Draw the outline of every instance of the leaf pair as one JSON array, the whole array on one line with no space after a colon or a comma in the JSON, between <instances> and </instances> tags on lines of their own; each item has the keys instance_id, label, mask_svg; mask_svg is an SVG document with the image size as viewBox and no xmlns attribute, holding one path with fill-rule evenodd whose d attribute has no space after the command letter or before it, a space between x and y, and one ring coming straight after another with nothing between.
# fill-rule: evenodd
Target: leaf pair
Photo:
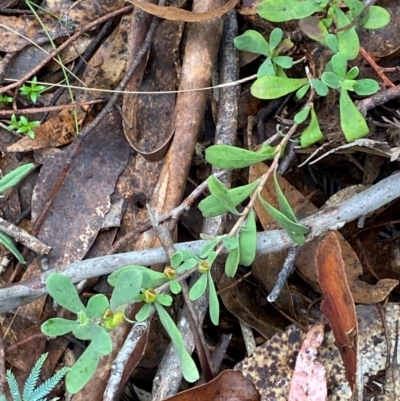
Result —
<instances>
[{"instance_id":1,"label":"leaf pair","mask_svg":"<svg viewBox=\"0 0 400 401\"><path fill-rule=\"evenodd\" d=\"M259 78L263 76L280 76L287 77L283 70L293 67L293 58L286 56L280 56L280 46L283 36L283 32L280 28L276 28L271 32L269 44L260 33L254 30L248 30L242 35L235 38L234 41L235 46L240 50L246 51L266 56L266 60L260 66L257 74ZM291 48L294 45L287 39L283 47L288 48L288 44Z\"/></svg>"},{"instance_id":2,"label":"leaf pair","mask_svg":"<svg viewBox=\"0 0 400 401\"><path fill-rule=\"evenodd\" d=\"M274 179L275 187L280 210L275 208L264 200L260 193L258 198L262 205L281 227L285 229L288 233L293 242L299 245L303 245L305 242L305 235L309 230L309 228L299 223L291 207L278 184L277 178L275 172Z\"/></svg>"}]
</instances>

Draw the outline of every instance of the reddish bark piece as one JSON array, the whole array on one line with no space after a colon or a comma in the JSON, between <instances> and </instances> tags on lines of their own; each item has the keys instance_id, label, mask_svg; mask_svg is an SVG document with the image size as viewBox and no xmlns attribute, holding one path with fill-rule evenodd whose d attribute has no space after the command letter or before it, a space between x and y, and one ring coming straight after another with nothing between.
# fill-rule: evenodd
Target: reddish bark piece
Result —
<instances>
[{"instance_id":1,"label":"reddish bark piece","mask_svg":"<svg viewBox=\"0 0 400 401\"><path fill-rule=\"evenodd\" d=\"M326 371L324 366L316 359L319 347L323 341L324 335L324 324L321 323L311 328L307 334L297 358L295 368L291 382L288 401L322 401L327 399Z\"/></svg>"},{"instance_id":2,"label":"reddish bark piece","mask_svg":"<svg viewBox=\"0 0 400 401\"><path fill-rule=\"evenodd\" d=\"M217 377L208 383L180 393L167 399L169 401L257 401L261 400L260 395L251 381L244 378L243 374L239 371L225 370Z\"/></svg>"},{"instance_id":3,"label":"reddish bark piece","mask_svg":"<svg viewBox=\"0 0 400 401\"><path fill-rule=\"evenodd\" d=\"M317 276L324 295L324 300L321 305L321 309L327 318L331 326L344 363L347 379L353 392L356 390L357 364L358 356L358 328L354 302L351 292L349 288L345 272L345 265L341 255L341 250L339 242L335 234L330 231L320 243L317 249L315 260Z\"/></svg>"}]
</instances>

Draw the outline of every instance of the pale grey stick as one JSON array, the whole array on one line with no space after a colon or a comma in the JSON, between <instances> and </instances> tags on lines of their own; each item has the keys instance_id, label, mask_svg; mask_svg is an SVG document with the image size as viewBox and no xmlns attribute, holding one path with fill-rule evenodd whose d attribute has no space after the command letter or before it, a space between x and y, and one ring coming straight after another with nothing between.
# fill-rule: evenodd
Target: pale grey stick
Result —
<instances>
[{"instance_id":1,"label":"pale grey stick","mask_svg":"<svg viewBox=\"0 0 400 401\"><path fill-rule=\"evenodd\" d=\"M171 342L166 351L160 364L153 382L152 395L152 401L158 401L173 395L177 393L182 379L181 363ZM216 129L216 143L221 144L234 145L237 131L237 114L240 91L239 87L224 88L220 90L220 94L217 126ZM234 37L237 36L237 26L236 13L232 10L226 16L222 41L220 63L220 81L223 83L239 79L239 70L237 56L237 52L233 44ZM184 307L179 314L177 326L182 334L187 350L192 354L195 344L187 312ZM226 215L210 219L206 219L202 229L202 232L211 236L221 235L223 232ZM204 295L194 302L193 302L200 328L208 309L208 294ZM227 174L221 178L222 182L229 188L231 184L231 174ZM198 279L195 273L191 279L191 284ZM218 171L213 169L212 174Z\"/></svg>"},{"instance_id":2,"label":"pale grey stick","mask_svg":"<svg viewBox=\"0 0 400 401\"><path fill-rule=\"evenodd\" d=\"M0 314L12 311L15 308L33 301L46 294L45 281L47 276L54 271L59 271L71 278L74 283L90 278L108 274L120 267L133 264L147 266L158 263L164 263L168 261L164 251L161 247L145 250L105 256L73 263L62 269L54 269L7 287L0 289ZM302 220L300 223L310 227L310 233L307 237L308 241L323 235L330 230L338 230L346 224L383 206L400 197L400 172L380 181L366 190L336 205L324 209L313 215ZM272 230L258 233L257 250L258 255L282 251L294 245L285 230ZM196 241L176 244L176 249L186 249L197 254L206 241Z\"/></svg>"},{"instance_id":3,"label":"pale grey stick","mask_svg":"<svg viewBox=\"0 0 400 401\"><path fill-rule=\"evenodd\" d=\"M1 218L0 219L0 231L15 239L18 242L22 244L35 252L40 255L45 255L52 249L50 247L34 237L22 229L16 226Z\"/></svg>"}]
</instances>

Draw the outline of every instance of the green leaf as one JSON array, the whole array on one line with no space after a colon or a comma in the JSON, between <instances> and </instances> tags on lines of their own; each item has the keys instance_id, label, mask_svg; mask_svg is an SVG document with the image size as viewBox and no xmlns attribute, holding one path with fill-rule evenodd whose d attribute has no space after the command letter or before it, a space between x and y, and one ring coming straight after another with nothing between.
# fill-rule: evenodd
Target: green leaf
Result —
<instances>
[{"instance_id":1,"label":"green leaf","mask_svg":"<svg viewBox=\"0 0 400 401\"><path fill-rule=\"evenodd\" d=\"M298 99L302 99L305 95L309 89L310 87L310 83L307 83L307 84L303 86L296 92L296 96Z\"/></svg>"},{"instance_id":2,"label":"green leaf","mask_svg":"<svg viewBox=\"0 0 400 401\"><path fill-rule=\"evenodd\" d=\"M234 249L238 247L238 243L237 239L233 237L228 235L224 235L221 239L223 244L226 249L230 250Z\"/></svg>"},{"instance_id":3,"label":"green leaf","mask_svg":"<svg viewBox=\"0 0 400 401\"><path fill-rule=\"evenodd\" d=\"M294 116L294 120L296 124L300 124L304 122L307 118L309 114L311 108L312 107L308 106L306 107L300 111Z\"/></svg>"},{"instance_id":4,"label":"green leaf","mask_svg":"<svg viewBox=\"0 0 400 401\"><path fill-rule=\"evenodd\" d=\"M152 305L151 303L145 303L143 306L136 315L135 317L138 322L146 320L149 316L151 311Z\"/></svg>"},{"instance_id":5,"label":"green leaf","mask_svg":"<svg viewBox=\"0 0 400 401\"><path fill-rule=\"evenodd\" d=\"M354 88L356 84L356 81L354 80L342 80L340 81L341 89L343 89L349 91L354 91Z\"/></svg>"},{"instance_id":6,"label":"green leaf","mask_svg":"<svg viewBox=\"0 0 400 401\"><path fill-rule=\"evenodd\" d=\"M346 90L342 89L340 93L340 119L341 127L345 136L347 141L351 142L366 136L369 132L368 126L364 118L352 101Z\"/></svg>"},{"instance_id":7,"label":"green leaf","mask_svg":"<svg viewBox=\"0 0 400 401\"><path fill-rule=\"evenodd\" d=\"M26 262L23 257L23 256L20 252L16 247L14 243L13 239L6 234L0 231L0 243L13 254L20 263L25 264Z\"/></svg>"},{"instance_id":8,"label":"green leaf","mask_svg":"<svg viewBox=\"0 0 400 401\"><path fill-rule=\"evenodd\" d=\"M256 254L257 238L257 231L256 224L255 215L253 210L251 210L244 226L245 230L242 230L239 237L239 253L240 257L239 260L239 264L246 266L250 266L253 262L255 258Z\"/></svg>"},{"instance_id":9,"label":"green leaf","mask_svg":"<svg viewBox=\"0 0 400 401\"><path fill-rule=\"evenodd\" d=\"M322 75L321 79L327 86L332 88L335 89L340 89L341 85L340 84L341 79L340 78L338 75L332 72L324 72Z\"/></svg>"},{"instance_id":10,"label":"green leaf","mask_svg":"<svg viewBox=\"0 0 400 401\"><path fill-rule=\"evenodd\" d=\"M115 271L109 276L107 280L110 285L114 287L117 285L118 278L121 273L125 271L130 270L134 271L135 270L141 272L142 274L145 273L150 277L151 282L149 286L157 287L167 282L168 280L163 274L163 273L155 271L143 266L135 265L129 265L120 268ZM144 276L142 282L142 284L144 280Z\"/></svg>"},{"instance_id":11,"label":"green leaf","mask_svg":"<svg viewBox=\"0 0 400 401\"><path fill-rule=\"evenodd\" d=\"M350 69L350 70L346 75L346 79L349 80L353 80L358 76L359 72L359 68L356 66L355 66Z\"/></svg>"},{"instance_id":12,"label":"green leaf","mask_svg":"<svg viewBox=\"0 0 400 401\"><path fill-rule=\"evenodd\" d=\"M388 24L389 24L390 20L390 15L388 11L381 7L377 6L371 6L369 10L369 17L366 22L363 26L366 29L372 29L370 30L382 28Z\"/></svg>"},{"instance_id":13,"label":"green leaf","mask_svg":"<svg viewBox=\"0 0 400 401\"><path fill-rule=\"evenodd\" d=\"M311 121L308 127L304 130L302 134L301 133L300 142L302 147L305 148L317 142L322 139L323 139L323 135L320 128L317 116L313 108L311 111Z\"/></svg>"},{"instance_id":14,"label":"green leaf","mask_svg":"<svg viewBox=\"0 0 400 401\"><path fill-rule=\"evenodd\" d=\"M93 296L89 299L89 300L86 307L86 315L89 319L98 318L102 318L106 310L109 309L109 302L107 297L103 294L97 294Z\"/></svg>"},{"instance_id":15,"label":"green leaf","mask_svg":"<svg viewBox=\"0 0 400 401\"><path fill-rule=\"evenodd\" d=\"M142 273L137 270L124 270L119 276L111 297L110 304L111 311L115 311L117 308L128 304L134 300L140 292L142 284Z\"/></svg>"},{"instance_id":16,"label":"green leaf","mask_svg":"<svg viewBox=\"0 0 400 401\"><path fill-rule=\"evenodd\" d=\"M272 22L281 22L304 18L311 15L316 12L323 11L323 9L327 3L327 0L324 0L320 2L316 2L315 0L305 0L301 1L295 0L265 0L259 4L257 11L260 17Z\"/></svg>"},{"instance_id":17,"label":"green leaf","mask_svg":"<svg viewBox=\"0 0 400 401\"><path fill-rule=\"evenodd\" d=\"M233 278L235 275L239 264L240 258L240 248L233 249L235 250L230 251L227 257L225 264L225 274L229 277Z\"/></svg>"},{"instance_id":18,"label":"green leaf","mask_svg":"<svg viewBox=\"0 0 400 401\"><path fill-rule=\"evenodd\" d=\"M268 148L264 149L265 153L251 151L237 147L228 145L214 145L206 148L205 155L206 161L216 167L224 169L234 169L243 168L263 161L272 159L275 153L275 148L270 147L269 152L267 152Z\"/></svg>"},{"instance_id":19,"label":"green leaf","mask_svg":"<svg viewBox=\"0 0 400 401\"><path fill-rule=\"evenodd\" d=\"M187 260L181 265L176 269L177 273L180 274L187 270L194 268L198 263L198 260L193 258L194 259L189 259Z\"/></svg>"},{"instance_id":20,"label":"green leaf","mask_svg":"<svg viewBox=\"0 0 400 401\"><path fill-rule=\"evenodd\" d=\"M283 36L283 32L281 28L274 28L270 34L269 43L272 53L275 50L282 40Z\"/></svg>"},{"instance_id":21,"label":"green leaf","mask_svg":"<svg viewBox=\"0 0 400 401\"><path fill-rule=\"evenodd\" d=\"M51 337L55 337L64 335L74 330L75 327L79 326L79 322L61 318L53 318L49 319L41 325L41 330L44 335Z\"/></svg>"},{"instance_id":22,"label":"green leaf","mask_svg":"<svg viewBox=\"0 0 400 401\"><path fill-rule=\"evenodd\" d=\"M208 277L209 289L209 307L210 317L213 324L217 326L219 325L219 318L220 310L218 298L214 283L210 271L207 272Z\"/></svg>"},{"instance_id":23,"label":"green leaf","mask_svg":"<svg viewBox=\"0 0 400 401\"><path fill-rule=\"evenodd\" d=\"M158 294L157 297L157 302L164 306L171 306L172 302L173 302L173 298L168 294Z\"/></svg>"},{"instance_id":24,"label":"green leaf","mask_svg":"<svg viewBox=\"0 0 400 401\"><path fill-rule=\"evenodd\" d=\"M325 43L328 48L334 53L337 53L339 50L338 40L335 34L330 34L325 37Z\"/></svg>"},{"instance_id":25,"label":"green leaf","mask_svg":"<svg viewBox=\"0 0 400 401\"><path fill-rule=\"evenodd\" d=\"M272 61L277 65L283 68L288 69L292 67L293 65L293 60L291 57L287 56L275 56L277 57L273 57Z\"/></svg>"},{"instance_id":26,"label":"green leaf","mask_svg":"<svg viewBox=\"0 0 400 401\"><path fill-rule=\"evenodd\" d=\"M359 79L361 80L357 80L353 88L356 93L361 96L366 96L371 95L377 92L379 88L378 82L372 79Z\"/></svg>"},{"instance_id":27,"label":"green leaf","mask_svg":"<svg viewBox=\"0 0 400 401\"><path fill-rule=\"evenodd\" d=\"M259 68L257 72L257 77L260 78L266 76L275 76L276 74L275 66L274 65L271 58L269 57L267 57L264 61Z\"/></svg>"},{"instance_id":28,"label":"green leaf","mask_svg":"<svg viewBox=\"0 0 400 401\"><path fill-rule=\"evenodd\" d=\"M236 208L236 205L232 201L232 200L229 196L228 190L220 180L213 175L211 175L207 180L209 190L214 197L221 202L228 211L235 215L240 215Z\"/></svg>"},{"instance_id":29,"label":"green leaf","mask_svg":"<svg viewBox=\"0 0 400 401\"><path fill-rule=\"evenodd\" d=\"M0 179L0 193L1 193L17 184L35 168L35 167L34 163L30 163L19 166L5 175Z\"/></svg>"},{"instance_id":30,"label":"green leaf","mask_svg":"<svg viewBox=\"0 0 400 401\"><path fill-rule=\"evenodd\" d=\"M170 262L172 267L177 268L183 261L183 256L182 252L175 252L172 256Z\"/></svg>"},{"instance_id":31,"label":"green leaf","mask_svg":"<svg viewBox=\"0 0 400 401\"><path fill-rule=\"evenodd\" d=\"M205 292L207 287L207 278L208 278L207 274L201 274L197 281L194 284L191 288L189 292L189 297L192 301L196 300L202 296Z\"/></svg>"},{"instance_id":32,"label":"green leaf","mask_svg":"<svg viewBox=\"0 0 400 401\"><path fill-rule=\"evenodd\" d=\"M25 116L21 116L20 119L19 123L22 125L26 126L27 124L28 126L28 120Z\"/></svg>"},{"instance_id":33,"label":"green leaf","mask_svg":"<svg viewBox=\"0 0 400 401\"><path fill-rule=\"evenodd\" d=\"M258 98L263 99L276 99L286 95L297 90L308 82L307 78L296 79L294 78L286 78L274 76L266 76L257 79L252 85L251 90L252 95Z\"/></svg>"},{"instance_id":34,"label":"green leaf","mask_svg":"<svg viewBox=\"0 0 400 401\"><path fill-rule=\"evenodd\" d=\"M196 366L193 360L190 355L185 348L182 336L179 330L176 325L172 319L162 306L157 302L154 303L156 308L161 322L171 339L173 343L177 353L182 365L182 372L185 380L191 383L196 382L199 378L199 374Z\"/></svg>"},{"instance_id":35,"label":"green leaf","mask_svg":"<svg viewBox=\"0 0 400 401\"><path fill-rule=\"evenodd\" d=\"M269 55L269 44L265 39L258 31L252 30L248 30L243 34L239 36L234 39L234 44L237 49L267 56Z\"/></svg>"},{"instance_id":36,"label":"green leaf","mask_svg":"<svg viewBox=\"0 0 400 401\"><path fill-rule=\"evenodd\" d=\"M213 217L221 215L227 212L227 210L218 200L218 199L211 195L206 198L200 202L198 206L204 217ZM239 205L241 203L252 194L257 187L260 181L260 178L252 183L247 185L227 190L231 200L235 205Z\"/></svg>"},{"instance_id":37,"label":"green leaf","mask_svg":"<svg viewBox=\"0 0 400 401\"><path fill-rule=\"evenodd\" d=\"M92 335L92 340L91 345L95 351L102 355L109 355L112 350L112 342L109 333L102 327L94 323L90 324Z\"/></svg>"},{"instance_id":38,"label":"green leaf","mask_svg":"<svg viewBox=\"0 0 400 401\"><path fill-rule=\"evenodd\" d=\"M346 60L354 60L358 56L360 45L359 38L354 26L345 30L337 32L338 46L339 52L344 56ZM337 6L335 6L334 9L337 19L337 27L340 28L346 26L350 24L350 20L342 10Z\"/></svg>"},{"instance_id":39,"label":"green leaf","mask_svg":"<svg viewBox=\"0 0 400 401\"><path fill-rule=\"evenodd\" d=\"M170 280L170 289L173 294L179 294L181 291L181 287L180 283L176 280Z\"/></svg>"},{"instance_id":40,"label":"green leaf","mask_svg":"<svg viewBox=\"0 0 400 401\"><path fill-rule=\"evenodd\" d=\"M325 96L328 94L329 90L326 84L323 82L321 80L312 78L310 81L312 86L315 90L318 95L321 96Z\"/></svg>"},{"instance_id":41,"label":"green leaf","mask_svg":"<svg viewBox=\"0 0 400 401\"><path fill-rule=\"evenodd\" d=\"M279 225L287 231L292 240L296 243L301 245L305 243L305 239L303 235L309 231L309 228L298 223L290 220L282 213L269 204L262 198L260 193L258 197L264 207L271 215Z\"/></svg>"},{"instance_id":42,"label":"green leaf","mask_svg":"<svg viewBox=\"0 0 400 401\"><path fill-rule=\"evenodd\" d=\"M88 382L92 378L95 373L100 360L100 354L96 352L93 348L92 343L90 343L86 350L71 368L71 370L67 373L66 378L66 388L71 394L75 394L79 392Z\"/></svg>"},{"instance_id":43,"label":"green leaf","mask_svg":"<svg viewBox=\"0 0 400 401\"><path fill-rule=\"evenodd\" d=\"M47 277L46 282L47 288L49 293L58 304L72 312L77 314L82 311L85 311L85 307L81 301L78 293L70 278L58 273L52 273Z\"/></svg>"},{"instance_id":44,"label":"green leaf","mask_svg":"<svg viewBox=\"0 0 400 401\"><path fill-rule=\"evenodd\" d=\"M93 332L92 332L90 323L89 321L85 324L81 324L75 327L72 332L74 336L78 339L86 341L87 340L92 340Z\"/></svg>"},{"instance_id":45,"label":"green leaf","mask_svg":"<svg viewBox=\"0 0 400 401\"><path fill-rule=\"evenodd\" d=\"M338 54L333 55L331 59L331 64L334 71L341 79L346 79L347 67L347 63L346 58L340 53L336 53Z\"/></svg>"},{"instance_id":46,"label":"green leaf","mask_svg":"<svg viewBox=\"0 0 400 401\"><path fill-rule=\"evenodd\" d=\"M199 252L199 256L202 258L207 258L207 257L212 250L213 252L213 250L218 243L217 239L213 241L208 242L202 246Z\"/></svg>"},{"instance_id":47,"label":"green leaf","mask_svg":"<svg viewBox=\"0 0 400 401\"><path fill-rule=\"evenodd\" d=\"M279 203L280 211L290 220L297 223L297 219L291 207L278 183L276 171L274 173L274 182L278 203Z\"/></svg>"}]
</instances>

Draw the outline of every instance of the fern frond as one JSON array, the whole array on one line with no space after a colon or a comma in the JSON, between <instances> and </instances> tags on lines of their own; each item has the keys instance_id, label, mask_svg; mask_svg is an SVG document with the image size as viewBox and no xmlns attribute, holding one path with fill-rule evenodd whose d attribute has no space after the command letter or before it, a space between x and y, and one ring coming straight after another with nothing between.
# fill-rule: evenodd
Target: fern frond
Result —
<instances>
[{"instance_id":1,"label":"fern frond","mask_svg":"<svg viewBox=\"0 0 400 401\"><path fill-rule=\"evenodd\" d=\"M29 399L23 400L26 401L40 401L51 392L54 388L66 374L69 370L69 367L65 367L59 370L59 371L33 391Z\"/></svg>"},{"instance_id":2,"label":"fern frond","mask_svg":"<svg viewBox=\"0 0 400 401\"><path fill-rule=\"evenodd\" d=\"M35 389L41 370L44 363L49 353L45 353L38 359L31 371L26 381L23 393L23 400L25 401L29 401L31 398L31 396Z\"/></svg>"},{"instance_id":3,"label":"fern frond","mask_svg":"<svg viewBox=\"0 0 400 401\"><path fill-rule=\"evenodd\" d=\"M15 377L11 370L8 370L7 373L7 381L9 386L10 392L12 396L14 401L22 401L18 385Z\"/></svg>"}]
</instances>

